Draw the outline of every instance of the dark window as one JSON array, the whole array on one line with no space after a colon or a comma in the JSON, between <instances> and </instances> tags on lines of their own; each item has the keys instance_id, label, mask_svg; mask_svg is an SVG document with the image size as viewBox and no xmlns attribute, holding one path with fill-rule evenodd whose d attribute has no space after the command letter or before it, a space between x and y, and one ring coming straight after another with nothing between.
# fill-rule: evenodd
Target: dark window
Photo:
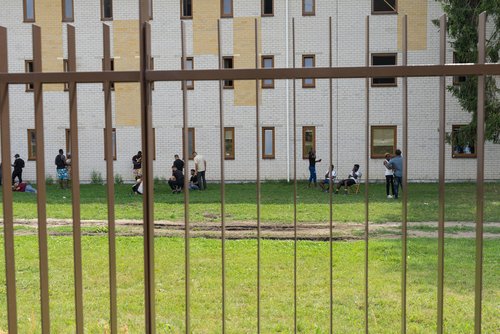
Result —
<instances>
[{"instance_id":1,"label":"dark window","mask_svg":"<svg viewBox=\"0 0 500 334\"><path fill-rule=\"evenodd\" d=\"M71 130L69 129L65 129L66 148L66 152L67 154L72 152L71 139Z\"/></svg>"},{"instance_id":2,"label":"dark window","mask_svg":"<svg viewBox=\"0 0 500 334\"><path fill-rule=\"evenodd\" d=\"M34 70L33 65L33 60L25 60L25 72L28 73L33 73ZM33 83L29 83L27 84L26 85L26 92L33 91L34 89L34 85Z\"/></svg>"},{"instance_id":3,"label":"dark window","mask_svg":"<svg viewBox=\"0 0 500 334\"><path fill-rule=\"evenodd\" d=\"M393 53L389 54L372 54L372 66L392 66L396 65L397 54ZM395 77L376 77L372 79L372 86L396 86L397 82Z\"/></svg>"},{"instance_id":4,"label":"dark window","mask_svg":"<svg viewBox=\"0 0 500 334\"><path fill-rule=\"evenodd\" d=\"M461 134L460 129L465 125L452 125L451 141L452 145L452 158L476 158L475 145L469 141L468 136Z\"/></svg>"},{"instance_id":5,"label":"dark window","mask_svg":"<svg viewBox=\"0 0 500 334\"><path fill-rule=\"evenodd\" d=\"M274 1L272 0L262 0L262 16L273 16L274 14Z\"/></svg>"},{"instance_id":6,"label":"dark window","mask_svg":"<svg viewBox=\"0 0 500 334\"><path fill-rule=\"evenodd\" d=\"M104 20L112 20L113 16L113 7L112 0L101 0L101 19Z\"/></svg>"},{"instance_id":7,"label":"dark window","mask_svg":"<svg viewBox=\"0 0 500 334\"><path fill-rule=\"evenodd\" d=\"M63 71L65 72L69 72L69 60L67 59L63 59ZM67 83L64 83L64 91L68 91L69 89L69 83L65 82Z\"/></svg>"},{"instance_id":8,"label":"dark window","mask_svg":"<svg viewBox=\"0 0 500 334\"><path fill-rule=\"evenodd\" d=\"M315 14L315 0L302 0L302 15L305 16L314 16Z\"/></svg>"},{"instance_id":9,"label":"dark window","mask_svg":"<svg viewBox=\"0 0 500 334\"><path fill-rule=\"evenodd\" d=\"M397 126L371 126L371 158L384 158L386 153L395 154L396 147L397 141Z\"/></svg>"},{"instance_id":10,"label":"dark window","mask_svg":"<svg viewBox=\"0 0 500 334\"><path fill-rule=\"evenodd\" d=\"M396 14L397 12L397 0L372 0L372 13L375 14Z\"/></svg>"},{"instance_id":11,"label":"dark window","mask_svg":"<svg viewBox=\"0 0 500 334\"><path fill-rule=\"evenodd\" d=\"M110 71L114 71L114 58L110 58ZM110 88L113 92L115 90L115 86L114 82L110 82ZM104 58L102 61L103 66L102 68L104 72Z\"/></svg>"},{"instance_id":12,"label":"dark window","mask_svg":"<svg viewBox=\"0 0 500 334\"><path fill-rule=\"evenodd\" d=\"M304 68L314 68L315 66L315 55L303 55L302 62L303 69ZM315 86L315 79L311 78L304 78L302 81L302 87L305 88L314 88Z\"/></svg>"},{"instance_id":13,"label":"dark window","mask_svg":"<svg viewBox=\"0 0 500 334\"><path fill-rule=\"evenodd\" d=\"M28 139L28 160L36 160L36 134L35 129L27 129Z\"/></svg>"},{"instance_id":14,"label":"dark window","mask_svg":"<svg viewBox=\"0 0 500 334\"><path fill-rule=\"evenodd\" d=\"M274 159L275 157L275 128L273 127L263 127L262 130L262 158L265 159Z\"/></svg>"},{"instance_id":15,"label":"dark window","mask_svg":"<svg viewBox=\"0 0 500 334\"><path fill-rule=\"evenodd\" d=\"M184 19L192 19L193 15L192 14L192 0L181 0L181 18Z\"/></svg>"},{"instance_id":16,"label":"dark window","mask_svg":"<svg viewBox=\"0 0 500 334\"><path fill-rule=\"evenodd\" d=\"M190 160L194 159L193 152L195 152L196 151L195 146L195 128L188 128L188 155ZM182 129L182 138L184 138L184 129ZM182 142L182 146L184 147L184 139ZM184 153L184 148L183 151Z\"/></svg>"},{"instance_id":17,"label":"dark window","mask_svg":"<svg viewBox=\"0 0 500 334\"><path fill-rule=\"evenodd\" d=\"M62 0L62 21L65 22L73 22L74 20L74 15L73 0Z\"/></svg>"},{"instance_id":18,"label":"dark window","mask_svg":"<svg viewBox=\"0 0 500 334\"><path fill-rule=\"evenodd\" d=\"M453 79L453 85L459 85L466 81L468 77L464 76L454 76ZM465 61L461 61L456 53L454 51L453 56L453 63L465 63Z\"/></svg>"},{"instance_id":19,"label":"dark window","mask_svg":"<svg viewBox=\"0 0 500 334\"><path fill-rule=\"evenodd\" d=\"M116 134L116 130L114 127L112 130L112 152L113 160L117 160L117 147ZM104 130L104 140L106 137L106 129L102 129ZM106 151L105 153L104 160L106 160ZM104 141L105 143L105 140Z\"/></svg>"},{"instance_id":20,"label":"dark window","mask_svg":"<svg viewBox=\"0 0 500 334\"><path fill-rule=\"evenodd\" d=\"M303 159L308 159L308 154L311 149L315 150L316 149L315 144L315 127L313 126L306 126L302 128L302 147Z\"/></svg>"},{"instance_id":21,"label":"dark window","mask_svg":"<svg viewBox=\"0 0 500 334\"><path fill-rule=\"evenodd\" d=\"M224 156L225 160L234 160L235 158L235 132L234 127L225 127L224 130L224 148L225 146Z\"/></svg>"},{"instance_id":22,"label":"dark window","mask_svg":"<svg viewBox=\"0 0 500 334\"><path fill-rule=\"evenodd\" d=\"M23 0L23 6L24 18L24 22L35 22L35 7L34 0Z\"/></svg>"},{"instance_id":23,"label":"dark window","mask_svg":"<svg viewBox=\"0 0 500 334\"><path fill-rule=\"evenodd\" d=\"M262 68L268 68L270 69L274 67L274 56L262 56L262 65L261 63ZM262 82L262 88L274 88L274 80L272 79L263 79Z\"/></svg>"},{"instance_id":24,"label":"dark window","mask_svg":"<svg viewBox=\"0 0 500 334\"><path fill-rule=\"evenodd\" d=\"M221 0L221 17L225 18L226 17L233 17L233 1L231 0Z\"/></svg>"},{"instance_id":25,"label":"dark window","mask_svg":"<svg viewBox=\"0 0 500 334\"><path fill-rule=\"evenodd\" d=\"M150 70L154 70L154 59L152 56L150 59ZM155 83L153 80L150 85L151 86L151 90L154 90L155 88Z\"/></svg>"},{"instance_id":26,"label":"dark window","mask_svg":"<svg viewBox=\"0 0 500 334\"><path fill-rule=\"evenodd\" d=\"M223 57L223 61L224 69L232 69L233 67L233 58L232 56L230 57ZM234 84L233 80L224 80L224 84L223 87L226 88L230 89L234 88Z\"/></svg>"}]
</instances>

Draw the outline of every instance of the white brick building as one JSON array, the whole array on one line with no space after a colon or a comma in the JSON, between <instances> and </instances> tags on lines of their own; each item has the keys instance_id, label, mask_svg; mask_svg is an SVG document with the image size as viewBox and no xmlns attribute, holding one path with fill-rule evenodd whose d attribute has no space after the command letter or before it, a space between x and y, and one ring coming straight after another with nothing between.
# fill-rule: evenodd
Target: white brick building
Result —
<instances>
[{"instance_id":1,"label":"white brick building","mask_svg":"<svg viewBox=\"0 0 500 334\"><path fill-rule=\"evenodd\" d=\"M314 56L315 66L326 67L329 63L329 17L333 24L333 67L365 66L365 17L370 15L370 53L395 55L401 65L400 26L402 15L407 14L409 22L409 64L437 64L439 60L439 32L431 21L443 14L439 4L433 0L420 1L400 0L387 2L397 4L397 13L372 13L372 1L378 6L378 0L318 0L314 1L284 0L222 0L233 5L231 17L221 19L223 57L232 57L235 69L254 65L254 21L258 19L259 53L263 56L273 56L275 68L292 67L292 18L295 22L296 48L295 67L303 67L303 55ZM195 70L218 68L216 22L221 16L221 0L167 0L153 1L152 48L155 70L181 69L181 44L180 27L182 14L193 16L182 19L186 24L187 56L192 57ZM113 0L111 13L94 1L75 1L72 24L76 27L77 71L101 71L103 57L102 24L111 26L111 52L116 70L138 69L138 1ZM31 23L42 27L42 58L44 71L63 71L63 60L67 57L66 26L62 16L63 5L72 6L73 0L37 0L13 1L1 0L0 25L8 28L9 72L25 72L27 61L32 60ZM438 171L438 134L439 78L410 78L408 82L409 102L409 180L436 180ZM365 79L333 80L333 160L340 177L346 176L354 163L359 163L364 172L365 148ZM260 127L274 128L273 158L261 159L262 179L286 179L293 174L292 81L276 80L272 89L261 89ZM234 82L234 89L224 89L225 126L233 128L234 159L226 160L226 180L251 180L255 178L255 82ZM168 178L174 153L182 154L182 91L179 82L156 82L153 94L153 121L156 153L154 175ZM329 80L316 80L314 88L303 88L301 79L296 84L298 177L304 178L308 176L307 160L302 159L303 131L313 128L317 156L323 160L317 165L319 178L328 167L329 133ZM209 180L220 179L219 116L218 82L194 82L194 89L188 91L189 126L193 128L195 150L207 159ZM89 181L91 172L95 170L105 175L104 146L104 98L101 84L79 84L78 103L81 173L82 182ZM113 96L114 126L116 130L116 150L115 173L131 180L131 157L141 148L138 85L117 83ZM59 148L66 150L69 121L68 94L61 85L44 87L45 150L47 175L55 176L54 158ZM24 179L35 180L35 161L31 160L29 130L34 128L34 95L23 85L11 85L10 93L12 154L19 153L26 161ZM390 126L396 133L394 148L402 146L402 84L399 78L396 85L372 87L370 91L370 126L376 145L383 139L390 143L391 137L384 138L377 126ZM469 153L453 154L451 145L447 145L446 170L448 180L470 180L476 177L476 160ZM486 143L485 179L500 179L500 145ZM456 100L448 93L446 129L469 122L470 115L460 109ZM371 158L370 179L383 179L382 158ZM263 15L267 3L274 4L269 16ZM447 50L447 61L453 62L452 51ZM313 14L306 8L309 3L314 3ZM182 13L180 5L193 4ZM105 6L111 0L101 0Z\"/></svg>"}]
</instances>

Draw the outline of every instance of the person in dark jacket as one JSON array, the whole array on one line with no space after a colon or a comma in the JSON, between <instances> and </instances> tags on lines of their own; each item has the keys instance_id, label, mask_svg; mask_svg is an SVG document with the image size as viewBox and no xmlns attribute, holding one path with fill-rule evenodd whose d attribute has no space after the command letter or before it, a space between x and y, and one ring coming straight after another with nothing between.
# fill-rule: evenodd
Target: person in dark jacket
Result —
<instances>
[{"instance_id":1,"label":"person in dark jacket","mask_svg":"<svg viewBox=\"0 0 500 334\"><path fill-rule=\"evenodd\" d=\"M172 166L172 175L169 180L168 183L172 190L172 193L179 193L181 192L184 185L184 176L182 172L178 170L175 166Z\"/></svg>"},{"instance_id":2,"label":"person in dark jacket","mask_svg":"<svg viewBox=\"0 0 500 334\"><path fill-rule=\"evenodd\" d=\"M183 172L184 166L184 161L180 159L179 155L175 154L177 155L174 155L175 160L174 160L173 164L177 169L179 171Z\"/></svg>"},{"instance_id":3,"label":"person in dark jacket","mask_svg":"<svg viewBox=\"0 0 500 334\"><path fill-rule=\"evenodd\" d=\"M19 154L15 154L14 158L16 159L12 165L14 168L12 175L12 185L16 184L15 183L15 179L17 176L19 184L20 183L22 183L22 176L23 168L25 167L25 163L23 159L21 159Z\"/></svg>"}]
</instances>

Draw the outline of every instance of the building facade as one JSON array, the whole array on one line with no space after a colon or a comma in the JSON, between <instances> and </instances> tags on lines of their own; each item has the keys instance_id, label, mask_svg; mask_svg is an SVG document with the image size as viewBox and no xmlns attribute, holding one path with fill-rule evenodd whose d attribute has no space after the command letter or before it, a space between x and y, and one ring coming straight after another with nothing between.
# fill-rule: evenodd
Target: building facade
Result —
<instances>
[{"instance_id":1,"label":"building facade","mask_svg":"<svg viewBox=\"0 0 500 334\"><path fill-rule=\"evenodd\" d=\"M338 0L152 0L152 55L155 70L177 70L181 68L181 22L185 22L186 34L187 69L213 69L219 66L217 25L220 18L223 64L225 68L255 68L255 22L257 22L259 66L279 68L302 67L328 67L330 62L329 19L332 21L332 65L336 67L365 66L365 18L370 15L370 50L372 66L402 64L402 17L408 14L408 64L439 64L439 31L431 21L443 14L437 1L377 0L342 1ZM32 70L31 24L40 25L42 32L42 69L47 72L64 71L67 54L66 35L68 23L76 26L77 71L101 71L103 64L103 23L111 27L111 52L114 70L139 70L138 1L124 0L74 1L70 0L35 0L13 1L1 0L0 25L8 28L9 72L23 72ZM340 178L348 174L353 164L359 163L363 172L366 153L370 155L370 180L384 179L383 154L402 147L402 82L396 78L373 78L370 91L370 152L365 152L365 79L341 79L332 81L333 111L333 162ZM294 130L293 125L293 80L264 80L259 83L261 152L261 178L270 180L286 179L293 175ZM223 95L225 118L225 168L227 181L253 180L256 176L256 94L254 81L225 81ZM408 78L409 133L408 176L411 181L435 181L438 176L438 146L439 78ZM297 177L308 177L307 151L313 146L322 162L317 165L319 177L327 170L329 158L330 80L296 80L296 113ZM219 82L188 82L189 150L206 156L208 180L220 180L219 109ZM155 82L152 101L155 153L153 168L156 177L169 177L174 154L182 154L183 105L181 82ZM101 84L78 84L78 102L81 180L88 183L94 170L105 176L104 144L104 94ZM126 180L132 180L132 156L141 150L139 83L115 83L112 94L114 135L114 170ZM34 180L36 155L33 93L29 85L10 85L10 98L12 151L26 160L25 179ZM46 174L55 177L54 158L60 148L70 152L69 97L64 85L44 85ZM446 147L446 176L448 180L470 180L476 177L476 162L473 144L455 143ZM447 93L447 112L446 129L450 132L469 121L471 116L460 108L456 99ZM485 179L500 180L500 145L486 143ZM453 63L453 50L447 49L447 63ZM295 55L292 49L292 26L295 26ZM446 82L450 85L464 79L448 77Z\"/></svg>"}]
</instances>

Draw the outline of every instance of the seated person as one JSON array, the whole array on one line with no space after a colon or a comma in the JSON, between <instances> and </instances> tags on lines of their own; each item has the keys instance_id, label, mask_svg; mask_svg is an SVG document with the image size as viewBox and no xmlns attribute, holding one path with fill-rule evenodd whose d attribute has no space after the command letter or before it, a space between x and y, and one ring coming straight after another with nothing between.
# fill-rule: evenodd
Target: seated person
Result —
<instances>
[{"instance_id":1,"label":"seated person","mask_svg":"<svg viewBox=\"0 0 500 334\"><path fill-rule=\"evenodd\" d=\"M348 191L348 187L349 187L360 182L360 177L361 179L362 174L359 170L359 164L355 164L347 179L341 180L338 184L335 192L337 195L339 190L343 185L345 194L346 196Z\"/></svg>"},{"instance_id":2,"label":"seated person","mask_svg":"<svg viewBox=\"0 0 500 334\"><path fill-rule=\"evenodd\" d=\"M142 195L143 193L143 186L142 179L140 176L136 176L135 178L136 182L132 188L132 191L136 194Z\"/></svg>"},{"instance_id":3,"label":"seated person","mask_svg":"<svg viewBox=\"0 0 500 334\"><path fill-rule=\"evenodd\" d=\"M189 187L190 190L199 190L198 178L196 174L194 169L191 169L191 175Z\"/></svg>"},{"instance_id":4,"label":"seated person","mask_svg":"<svg viewBox=\"0 0 500 334\"><path fill-rule=\"evenodd\" d=\"M334 166L332 163L331 168L331 176L330 173L330 169L327 170L325 174L325 179L320 182L320 186L323 192L328 192L329 189L330 179L332 179L332 186L334 182L336 177L336 171L334 170Z\"/></svg>"},{"instance_id":5,"label":"seated person","mask_svg":"<svg viewBox=\"0 0 500 334\"><path fill-rule=\"evenodd\" d=\"M168 181L168 183L172 190L172 193L179 193L181 192L184 185L184 177L183 173L176 168L176 166L172 166L172 175Z\"/></svg>"},{"instance_id":6,"label":"seated person","mask_svg":"<svg viewBox=\"0 0 500 334\"><path fill-rule=\"evenodd\" d=\"M16 182L12 187L12 191L19 192L24 192L37 193L37 190L33 188L30 184L23 182Z\"/></svg>"}]
</instances>

